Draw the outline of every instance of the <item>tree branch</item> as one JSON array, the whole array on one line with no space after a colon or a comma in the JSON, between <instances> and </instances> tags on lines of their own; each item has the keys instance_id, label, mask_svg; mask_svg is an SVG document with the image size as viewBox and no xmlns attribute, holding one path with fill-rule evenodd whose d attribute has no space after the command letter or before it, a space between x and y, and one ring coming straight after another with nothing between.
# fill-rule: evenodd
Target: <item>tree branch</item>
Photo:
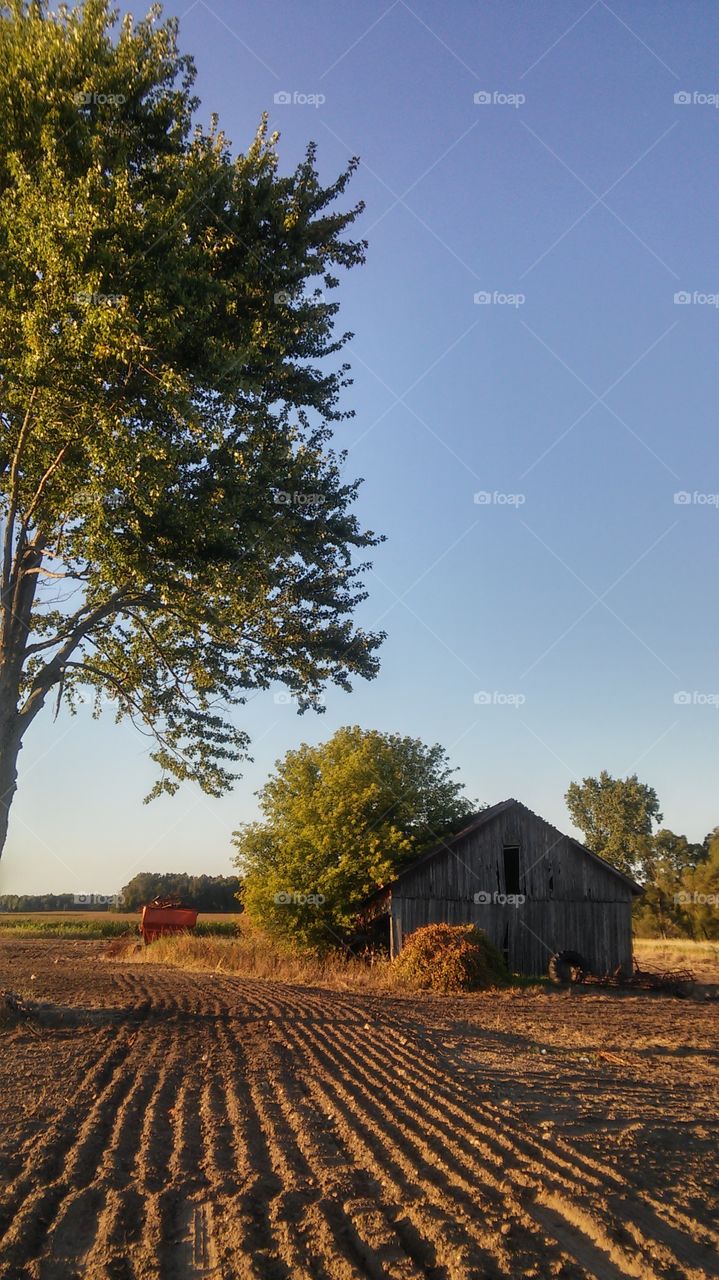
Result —
<instances>
[{"instance_id":1,"label":"tree branch","mask_svg":"<svg viewBox=\"0 0 719 1280\"><path fill-rule=\"evenodd\" d=\"M42 496L45 486L62 461L65 454L70 446L69 442L66 442L47 469L41 479L31 502L24 516L21 527L21 536L23 536L27 531L34 512Z\"/></svg>"},{"instance_id":2,"label":"tree branch","mask_svg":"<svg viewBox=\"0 0 719 1280\"><path fill-rule=\"evenodd\" d=\"M146 636L154 650L173 679L176 691L180 697L184 699L195 710L195 705L190 697L185 692L180 677L174 669L151 631L138 616L130 611L128 611L128 615L141 629Z\"/></svg>"},{"instance_id":3,"label":"tree branch","mask_svg":"<svg viewBox=\"0 0 719 1280\"><path fill-rule=\"evenodd\" d=\"M23 734L43 705L50 688L61 679L68 660L79 644L97 623L116 612L122 601L125 588L120 588L101 604L94 607L85 619L77 625L60 650L41 669L34 678L27 697L19 713L19 717L23 725Z\"/></svg>"},{"instance_id":4,"label":"tree branch","mask_svg":"<svg viewBox=\"0 0 719 1280\"><path fill-rule=\"evenodd\" d=\"M33 387L12 460L9 487L9 502L5 528L2 567L2 580L0 584L0 599L3 611L3 641L7 640L7 633L12 610L8 602L10 595L14 593L13 564L13 545L18 502L18 474L25 442L29 433L32 407L37 393L37 386Z\"/></svg>"},{"instance_id":5,"label":"tree branch","mask_svg":"<svg viewBox=\"0 0 719 1280\"><path fill-rule=\"evenodd\" d=\"M67 661L65 667L87 672L102 681L107 681L117 688L122 697L132 706L148 728L150 736L170 753L174 755L191 770L193 762L177 747L171 744L160 731L154 722L150 720L142 708L128 693L121 680L105 670L83 660L83 662ZM136 724L131 714L130 719Z\"/></svg>"}]
</instances>

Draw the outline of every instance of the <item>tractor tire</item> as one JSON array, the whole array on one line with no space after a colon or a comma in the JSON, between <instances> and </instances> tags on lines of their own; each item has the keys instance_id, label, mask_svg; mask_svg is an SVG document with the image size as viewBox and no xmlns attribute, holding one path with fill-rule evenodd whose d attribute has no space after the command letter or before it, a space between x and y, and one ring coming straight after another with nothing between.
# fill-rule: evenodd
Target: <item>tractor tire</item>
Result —
<instances>
[{"instance_id":1,"label":"tractor tire","mask_svg":"<svg viewBox=\"0 0 719 1280\"><path fill-rule=\"evenodd\" d=\"M586 960L578 953L570 950L566 950L553 954L548 965L548 972L551 981L556 984L565 984L575 981L581 981L587 968Z\"/></svg>"}]
</instances>

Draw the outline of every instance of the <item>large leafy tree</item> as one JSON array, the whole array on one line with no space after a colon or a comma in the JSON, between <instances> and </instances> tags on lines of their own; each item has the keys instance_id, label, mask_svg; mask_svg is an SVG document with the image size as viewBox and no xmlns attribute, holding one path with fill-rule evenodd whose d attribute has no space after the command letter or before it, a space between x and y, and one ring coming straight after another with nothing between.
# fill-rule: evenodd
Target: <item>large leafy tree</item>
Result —
<instances>
[{"instance_id":1,"label":"large leafy tree","mask_svg":"<svg viewBox=\"0 0 719 1280\"><path fill-rule=\"evenodd\" d=\"M638 875L645 879L651 875L653 853L651 837L654 823L661 823L662 817L655 789L639 781L636 774L623 779L613 777L606 771L602 771L597 778L590 777L583 779L582 783L572 783L565 794L565 800L572 820L583 834L588 848L628 875Z\"/></svg>"},{"instance_id":2,"label":"large leafy tree","mask_svg":"<svg viewBox=\"0 0 719 1280\"><path fill-rule=\"evenodd\" d=\"M0 8L0 499L3 528L0 550L0 852L4 844L20 746L42 707L74 702L82 684L151 734L160 775L156 790L174 790L182 778L194 778L212 795L226 787L248 740L229 720L226 709L277 678L297 693L301 708L315 704L327 680L348 688L351 675L373 676L379 637L363 633L351 620L363 593L356 552L376 542L351 513L357 485L345 481L329 440L348 370L337 355L349 335L335 332L337 269L362 262L365 245L346 236L361 207L338 210L354 164L328 187L319 183L313 145L290 177L279 174L276 141L261 127L247 153L234 157L214 120L208 132L194 125L193 62L178 52L176 24L153 10L145 21L116 23L104 0L90 0L52 14L43 0L13 0Z\"/></svg>"},{"instance_id":3,"label":"large leafy tree","mask_svg":"<svg viewBox=\"0 0 719 1280\"><path fill-rule=\"evenodd\" d=\"M361 899L394 876L402 864L451 831L476 807L464 797L441 745L428 746L413 738L352 727L341 728L325 743L288 752L259 793L262 821L247 824L234 836L238 851L236 862L243 880L243 902L250 915L274 936L293 942L325 948L338 944L352 929Z\"/></svg>"}]
</instances>

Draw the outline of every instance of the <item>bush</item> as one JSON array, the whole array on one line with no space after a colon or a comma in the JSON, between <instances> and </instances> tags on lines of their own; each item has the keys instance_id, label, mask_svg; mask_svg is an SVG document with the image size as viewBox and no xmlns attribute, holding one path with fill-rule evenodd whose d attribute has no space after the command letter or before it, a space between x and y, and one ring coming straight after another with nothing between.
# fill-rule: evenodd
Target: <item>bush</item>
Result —
<instances>
[{"instance_id":1,"label":"bush","mask_svg":"<svg viewBox=\"0 0 719 1280\"><path fill-rule=\"evenodd\" d=\"M509 979L509 974L502 956L482 931L471 925L434 924L420 928L405 940L402 951L393 963L396 973L409 984L423 989L446 993L476 990L496 985Z\"/></svg>"}]
</instances>

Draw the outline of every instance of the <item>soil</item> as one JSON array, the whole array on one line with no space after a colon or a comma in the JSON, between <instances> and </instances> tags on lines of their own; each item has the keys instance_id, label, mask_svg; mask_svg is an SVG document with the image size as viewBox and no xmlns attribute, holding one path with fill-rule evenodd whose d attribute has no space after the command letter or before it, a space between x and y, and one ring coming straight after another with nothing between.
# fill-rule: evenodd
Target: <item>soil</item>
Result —
<instances>
[{"instance_id":1,"label":"soil","mask_svg":"<svg viewBox=\"0 0 719 1280\"><path fill-rule=\"evenodd\" d=\"M719 1275L716 1162L719 1007L661 996L575 990L447 998L362 995L123 962L95 942L5 940L0 943L0 986L23 995L33 1014L0 1023L0 1276L13 1280L245 1278L249 1280L413 1280L490 1280L501 1277L698 1280Z\"/></svg>"}]
</instances>

